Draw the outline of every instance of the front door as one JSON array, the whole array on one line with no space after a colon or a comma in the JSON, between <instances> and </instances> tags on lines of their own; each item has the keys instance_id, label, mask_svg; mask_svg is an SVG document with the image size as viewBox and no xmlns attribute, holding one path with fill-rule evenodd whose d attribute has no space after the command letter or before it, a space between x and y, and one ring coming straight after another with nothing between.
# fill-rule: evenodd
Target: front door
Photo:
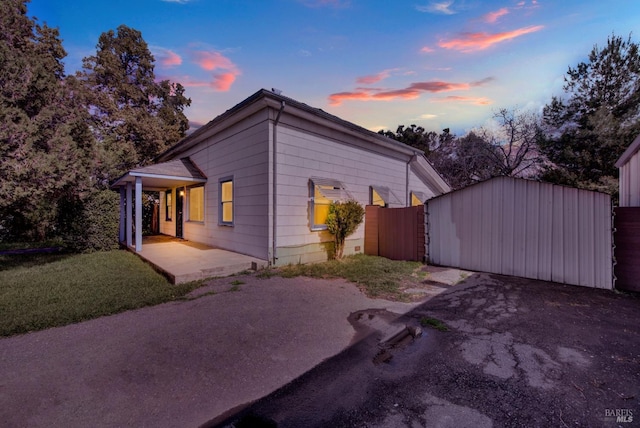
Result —
<instances>
[{"instance_id":1,"label":"front door","mask_svg":"<svg viewBox=\"0 0 640 428\"><path fill-rule=\"evenodd\" d=\"M183 218L184 196L184 188L177 188L176 191L176 237L183 238Z\"/></svg>"}]
</instances>

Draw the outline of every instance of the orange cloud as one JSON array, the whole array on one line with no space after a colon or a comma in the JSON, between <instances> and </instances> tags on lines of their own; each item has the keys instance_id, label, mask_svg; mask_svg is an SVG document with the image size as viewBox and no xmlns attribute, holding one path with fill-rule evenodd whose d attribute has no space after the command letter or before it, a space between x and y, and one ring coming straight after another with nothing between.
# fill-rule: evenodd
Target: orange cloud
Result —
<instances>
[{"instance_id":1,"label":"orange cloud","mask_svg":"<svg viewBox=\"0 0 640 428\"><path fill-rule=\"evenodd\" d=\"M446 41L441 41L438 45L443 48L456 50L467 53L486 49L496 44L516 38L526 34L536 32L544 28L541 24L537 26L531 26L507 32L493 34L483 33L468 33L459 38Z\"/></svg>"},{"instance_id":2,"label":"orange cloud","mask_svg":"<svg viewBox=\"0 0 640 428\"><path fill-rule=\"evenodd\" d=\"M421 82L417 82L413 83L406 88L390 90L385 90L373 88L359 88L352 92L343 92L331 94L328 98L331 106L340 106L342 102L350 100L371 101L387 101L397 99L414 99L419 97L421 93L425 92L436 93L460 90L468 90L472 87L481 86L493 80L493 78L486 78L477 82L465 83L456 83L439 81Z\"/></svg>"},{"instance_id":3,"label":"orange cloud","mask_svg":"<svg viewBox=\"0 0 640 428\"><path fill-rule=\"evenodd\" d=\"M488 23L494 23L501 17L508 14L509 12L507 8L501 8L501 9L489 13L483 16L483 20Z\"/></svg>"},{"instance_id":4,"label":"orange cloud","mask_svg":"<svg viewBox=\"0 0 640 428\"><path fill-rule=\"evenodd\" d=\"M214 80L210 84L213 88L219 91L225 92L229 90L236 79L236 74L231 72L227 72L229 73L225 73L219 74L214 76Z\"/></svg>"}]
</instances>

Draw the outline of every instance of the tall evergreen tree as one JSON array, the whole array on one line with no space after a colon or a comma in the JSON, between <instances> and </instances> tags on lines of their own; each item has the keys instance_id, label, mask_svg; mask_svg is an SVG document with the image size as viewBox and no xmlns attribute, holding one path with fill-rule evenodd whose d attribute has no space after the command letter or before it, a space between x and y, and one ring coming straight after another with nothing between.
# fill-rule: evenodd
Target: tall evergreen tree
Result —
<instances>
[{"instance_id":1,"label":"tall evergreen tree","mask_svg":"<svg viewBox=\"0 0 640 428\"><path fill-rule=\"evenodd\" d=\"M84 110L65 81L62 60L66 55L60 40L58 30L38 24L27 16L27 0L4 0L0 5L0 101L0 211L0 238L7 237L14 239L42 239L55 231L59 204L66 199L76 198L89 187L88 174L93 156L92 137L88 131Z\"/></svg>"},{"instance_id":2,"label":"tall evergreen tree","mask_svg":"<svg viewBox=\"0 0 640 428\"><path fill-rule=\"evenodd\" d=\"M77 77L86 85L89 109L92 117L92 127L98 142L102 167L98 179L104 186L127 170L136 166L148 164L157 155L184 136L188 127L188 121L183 112L184 108L190 105L190 99L185 97L183 85L166 81L156 82L154 71L154 58L138 30L122 25L116 29L105 32L99 38L96 55L85 58L83 62L83 70Z\"/></svg>"},{"instance_id":3,"label":"tall evergreen tree","mask_svg":"<svg viewBox=\"0 0 640 428\"><path fill-rule=\"evenodd\" d=\"M631 40L613 35L608 38L606 46L602 48L595 45L590 53L586 62L581 62L575 67L569 67L565 80L563 97L554 97L543 111L546 136L540 143L541 150L554 165L545 172L543 178L550 181L616 193L617 188L617 172L615 162L640 131L640 61L639 46Z\"/></svg>"}]
</instances>

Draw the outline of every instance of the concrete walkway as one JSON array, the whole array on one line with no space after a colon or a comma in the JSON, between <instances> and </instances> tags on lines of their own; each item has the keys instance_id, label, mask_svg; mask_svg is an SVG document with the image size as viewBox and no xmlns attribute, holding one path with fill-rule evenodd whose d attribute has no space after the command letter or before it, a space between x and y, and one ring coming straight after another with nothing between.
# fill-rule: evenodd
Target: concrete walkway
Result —
<instances>
[{"instance_id":1,"label":"concrete walkway","mask_svg":"<svg viewBox=\"0 0 640 428\"><path fill-rule=\"evenodd\" d=\"M174 284L178 284L213 277L223 277L238 273L243 271L261 269L268 265L268 261L249 256L185 240L162 235L143 237L142 251L136 254L149 263L157 270L163 273Z\"/></svg>"},{"instance_id":2,"label":"concrete walkway","mask_svg":"<svg viewBox=\"0 0 640 428\"><path fill-rule=\"evenodd\" d=\"M363 309L380 308L401 315L417 305L368 299L352 284L342 280L321 280L305 278L284 279L277 277L265 279L247 275L217 279L207 288L197 290L192 300L178 301L67 326L0 340L0 419L3 427L197 427L231 409L262 397L291 381L351 344L355 331L348 319L350 314Z\"/></svg>"}]
</instances>

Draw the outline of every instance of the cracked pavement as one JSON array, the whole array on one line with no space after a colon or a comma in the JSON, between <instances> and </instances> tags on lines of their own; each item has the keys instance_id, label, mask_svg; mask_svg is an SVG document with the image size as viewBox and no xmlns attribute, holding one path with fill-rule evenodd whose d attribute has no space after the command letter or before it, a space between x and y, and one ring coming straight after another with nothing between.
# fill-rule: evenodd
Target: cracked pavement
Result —
<instances>
[{"instance_id":1,"label":"cracked pavement","mask_svg":"<svg viewBox=\"0 0 640 428\"><path fill-rule=\"evenodd\" d=\"M352 322L363 338L353 346L315 368L274 393L231 415L211 421L207 426L241 427L245 426L296 427L405 427L580 426L595 427L640 426L640 296L636 295L490 274L473 274L460 284L431 299L399 319L392 320L382 312L362 311ZM392 358L386 363L373 363L382 332L389 323L415 325L424 317L443 321L450 330L442 332L425 327L423 335L402 348L392 350ZM618 422L611 415L617 410L633 414L630 422Z\"/></svg>"}]
</instances>

